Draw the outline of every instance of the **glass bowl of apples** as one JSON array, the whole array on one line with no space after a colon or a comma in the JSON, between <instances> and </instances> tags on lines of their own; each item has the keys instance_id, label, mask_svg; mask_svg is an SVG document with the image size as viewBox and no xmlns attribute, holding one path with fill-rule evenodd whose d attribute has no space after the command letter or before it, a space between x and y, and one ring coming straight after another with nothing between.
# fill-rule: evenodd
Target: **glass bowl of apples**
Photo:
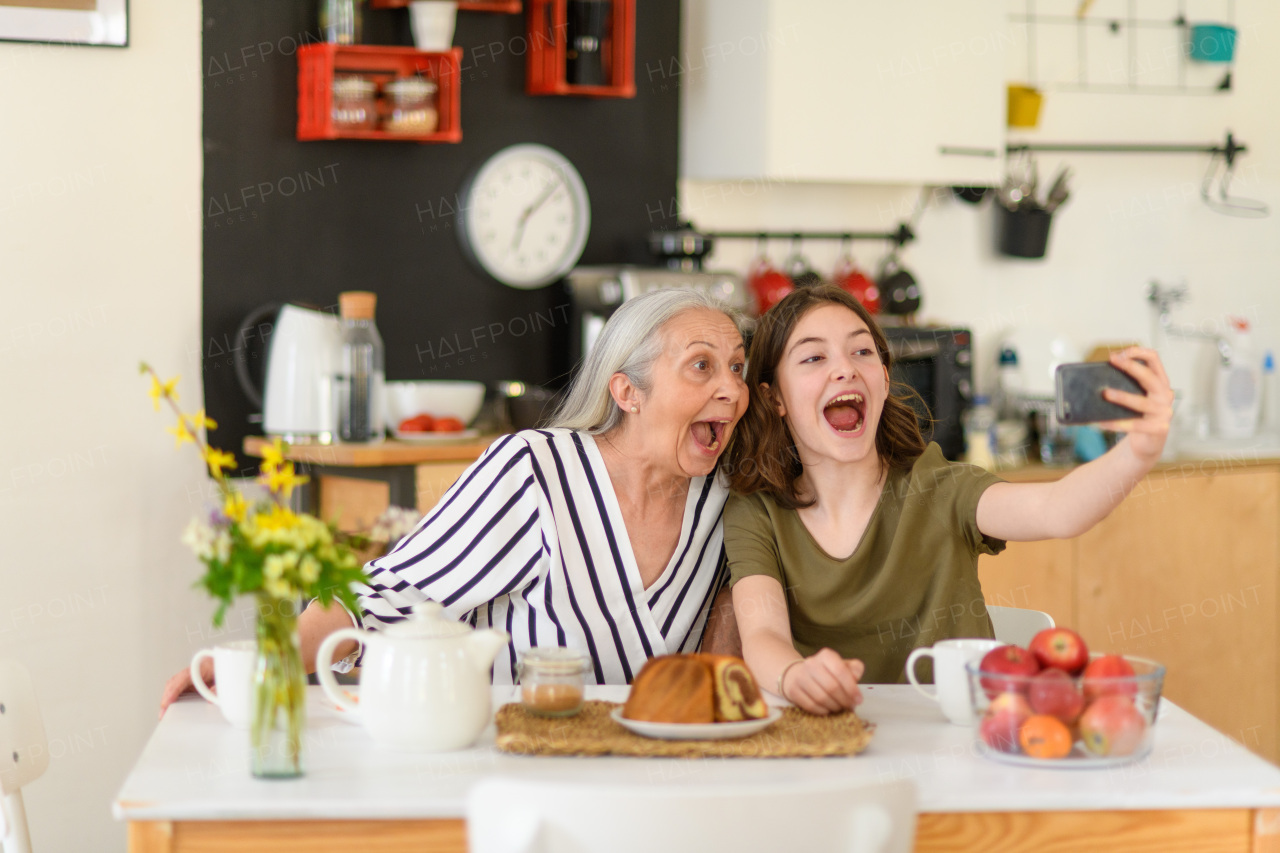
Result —
<instances>
[{"instance_id":1,"label":"glass bowl of apples","mask_svg":"<svg viewBox=\"0 0 1280 853\"><path fill-rule=\"evenodd\" d=\"M966 664L975 724L975 737L978 751L994 760L1023 766L1078 768L1115 766L1141 759L1150 752L1166 667L1148 658L1115 654L1091 654L1080 635L1068 628L1053 628L1040 631L1026 649L1015 645L999 646L977 662Z\"/></svg>"}]
</instances>

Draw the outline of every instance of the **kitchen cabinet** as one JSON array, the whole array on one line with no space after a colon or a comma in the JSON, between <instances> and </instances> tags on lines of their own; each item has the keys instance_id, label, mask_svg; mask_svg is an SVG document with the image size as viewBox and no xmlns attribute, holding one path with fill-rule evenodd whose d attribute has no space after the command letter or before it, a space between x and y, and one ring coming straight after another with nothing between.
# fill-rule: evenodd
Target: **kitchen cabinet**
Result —
<instances>
[{"instance_id":1,"label":"kitchen cabinet","mask_svg":"<svg viewBox=\"0 0 1280 853\"><path fill-rule=\"evenodd\" d=\"M681 91L681 176L697 180L762 180L972 185L998 183L1005 141L1005 56L1014 48L1003 2L956 3L952 0L895 0L892 4L870 0L688 0L683 4L682 49L678 59L648 63L641 78L651 85L674 83Z\"/></svg>"},{"instance_id":2,"label":"kitchen cabinet","mask_svg":"<svg viewBox=\"0 0 1280 853\"><path fill-rule=\"evenodd\" d=\"M1280 763L1276 721L1280 718L1280 653L1277 630L1280 563L1280 464L1237 464L1209 461L1162 466L1147 476L1113 514L1079 538L1054 542L1010 543L1004 555L980 558L979 570L987 603L1044 609L1060 624L1078 629L1092 649L1151 657L1167 666L1164 695L1261 756Z\"/></svg>"}]
</instances>

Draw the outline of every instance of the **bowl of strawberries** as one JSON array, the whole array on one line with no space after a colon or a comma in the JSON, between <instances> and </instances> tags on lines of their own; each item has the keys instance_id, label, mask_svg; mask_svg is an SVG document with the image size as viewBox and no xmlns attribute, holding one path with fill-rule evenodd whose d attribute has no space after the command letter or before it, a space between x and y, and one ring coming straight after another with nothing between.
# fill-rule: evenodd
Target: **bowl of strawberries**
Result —
<instances>
[{"instance_id":1,"label":"bowl of strawberries","mask_svg":"<svg viewBox=\"0 0 1280 853\"><path fill-rule=\"evenodd\" d=\"M1089 767L1110 766L1139 760L1150 752L1166 667L1150 659L1130 655L1090 653L1081 635L1068 628L1054 627L1037 633L1027 648L1014 645L1002 645L966 666L976 726L975 737L979 751L994 760L1021 765L1053 767Z\"/></svg>"}]
</instances>

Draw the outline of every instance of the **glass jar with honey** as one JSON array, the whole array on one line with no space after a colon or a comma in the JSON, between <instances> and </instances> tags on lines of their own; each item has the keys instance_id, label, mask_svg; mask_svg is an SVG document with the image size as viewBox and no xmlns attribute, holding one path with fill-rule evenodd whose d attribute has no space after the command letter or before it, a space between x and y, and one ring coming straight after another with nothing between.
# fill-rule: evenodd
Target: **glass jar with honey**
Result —
<instances>
[{"instance_id":1,"label":"glass jar with honey","mask_svg":"<svg viewBox=\"0 0 1280 853\"><path fill-rule=\"evenodd\" d=\"M530 712L541 716L558 717L575 715L581 709L585 691L585 675L590 667L589 657L581 651L560 647L536 647L523 654L518 670L522 705Z\"/></svg>"}]
</instances>

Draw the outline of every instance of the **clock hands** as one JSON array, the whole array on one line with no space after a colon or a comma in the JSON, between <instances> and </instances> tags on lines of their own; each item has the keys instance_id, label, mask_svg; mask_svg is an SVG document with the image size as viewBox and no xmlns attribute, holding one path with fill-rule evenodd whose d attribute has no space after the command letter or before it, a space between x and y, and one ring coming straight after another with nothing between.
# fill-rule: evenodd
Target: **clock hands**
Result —
<instances>
[{"instance_id":1,"label":"clock hands","mask_svg":"<svg viewBox=\"0 0 1280 853\"><path fill-rule=\"evenodd\" d=\"M564 178L562 174L557 173L557 177L549 183L540 195L523 211L518 220L512 246L512 251L518 250L528 220L542 205L546 203L563 182Z\"/></svg>"}]
</instances>

